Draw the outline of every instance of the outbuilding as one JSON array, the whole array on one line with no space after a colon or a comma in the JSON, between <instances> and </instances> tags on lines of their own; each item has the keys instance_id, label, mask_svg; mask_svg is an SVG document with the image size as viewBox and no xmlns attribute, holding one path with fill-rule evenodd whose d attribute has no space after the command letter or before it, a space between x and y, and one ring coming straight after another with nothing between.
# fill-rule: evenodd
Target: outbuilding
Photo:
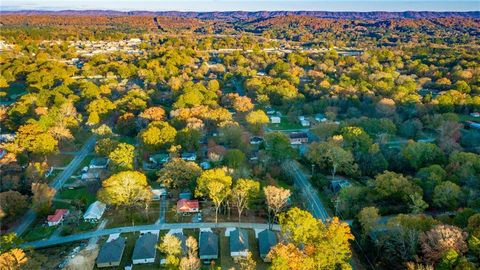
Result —
<instances>
[{"instance_id":1,"label":"outbuilding","mask_svg":"<svg viewBox=\"0 0 480 270\"><path fill-rule=\"evenodd\" d=\"M106 204L103 203L99 201L96 201L90 205L85 213L83 217L84 220L90 222L96 222L101 219L102 216L106 209Z\"/></svg>"},{"instance_id":2,"label":"outbuilding","mask_svg":"<svg viewBox=\"0 0 480 270\"><path fill-rule=\"evenodd\" d=\"M55 226L61 223L66 215L68 215L69 211L68 209L56 209L54 214L53 215L49 215L47 216L47 220L48 226Z\"/></svg>"}]
</instances>

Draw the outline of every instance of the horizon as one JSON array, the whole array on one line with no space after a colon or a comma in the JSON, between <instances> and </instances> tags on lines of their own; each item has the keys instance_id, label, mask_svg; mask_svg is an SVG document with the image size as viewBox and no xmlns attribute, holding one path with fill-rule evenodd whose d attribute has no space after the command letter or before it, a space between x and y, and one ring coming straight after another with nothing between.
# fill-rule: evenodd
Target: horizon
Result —
<instances>
[{"instance_id":1,"label":"horizon","mask_svg":"<svg viewBox=\"0 0 480 270\"><path fill-rule=\"evenodd\" d=\"M242 11L249 12L274 11L310 11L333 12L474 12L480 10L480 3L475 0L451 1L453 0L435 1L428 0L422 1L394 1L390 0L374 1L364 1L360 0L340 1L305 0L297 1L275 1L267 0L259 1L199 0L195 1L189 0L174 1L168 0L148 0L136 1L118 0L120 1L108 0L101 1L87 0L82 1L76 0L65 1L53 0L40 1L20 0L15 1L9 0L3 0L0 6L2 12L42 11L46 12L69 11L107 11L130 12L224 12Z\"/></svg>"}]
</instances>

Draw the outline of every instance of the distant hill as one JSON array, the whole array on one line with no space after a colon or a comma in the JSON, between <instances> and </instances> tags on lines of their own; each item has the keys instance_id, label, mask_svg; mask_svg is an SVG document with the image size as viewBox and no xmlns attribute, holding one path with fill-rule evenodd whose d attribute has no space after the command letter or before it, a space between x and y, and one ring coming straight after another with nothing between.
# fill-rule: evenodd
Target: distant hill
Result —
<instances>
[{"instance_id":1,"label":"distant hill","mask_svg":"<svg viewBox=\"0 0 480 270\"><path fill-rule=\"evenodd\" d=\"M389 12L378 11L376 12L340 12L318 11L265 11L249 12L241 11L219 12L189 12L167 11L156 12L148 11L134 11L126 12L103 10L93 10L77 11L73 10L55 11L45 11L28 10L24 11L14 11L0 12L0 14L37 15L45 15L49 14L56 15L94 15L99 16L103 15L112 16L162 16L207 19L235 20L256 19L262 19L281 16L288 16L295 15L331 19L379 20L398 19L427 19L451 17L468 18L480 18L480 11L460 12L443 12L421 11Z\"/></svg>"}]
</instances>

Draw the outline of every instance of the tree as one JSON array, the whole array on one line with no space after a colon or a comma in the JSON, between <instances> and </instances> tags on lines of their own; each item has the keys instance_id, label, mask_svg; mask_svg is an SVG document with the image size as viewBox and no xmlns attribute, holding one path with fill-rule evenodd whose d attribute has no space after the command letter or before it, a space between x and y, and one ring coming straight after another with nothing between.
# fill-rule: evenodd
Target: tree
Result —
<instances>
[{"instance_id":1,"label":"tree","mask_svg":"<svg viewBox=\"0 0 480 270\"><path fill-rule=\"evenodd\" d=\"M377 103L376 107L376 110L379 115L384 116L390 116L394 114L396 110L396 108L395 101L391 99L387 98L383 98Z\"/></svg>"},{"instance_id":2,"label":"tree","mask_svg":"<svg viewBox=\"0 0 480 270\"><path fill-rule=\"evenodd\" d=\"M282 234L284 238L290 244L280 243L273 248L269 255L272 260L272 268L275 269L339 269L347 269L350 267L349 262L351 255L351 251L349 241L354 239L347 224L339 221L338 218L334 218L325 224L319 220L314 218L309 212L294 207L279 217Z\"/></svg>"},{"instance_id":3,"label":"tree","mask_svg":"<svg viewBox=\"0 0 480 270\"><path fill-rule=\"evenodd\" d=\"M144 206L146 210L150 202L151 202L153 195L145 175L139 172L133 171L123 171L111 176L102 182L102 187L97 194L99 200L107 204L117 206L124 206L130 208L140 206Z\"/></svg>"},{"instance_id":4,"label":"tree","mask_svg":"<svg viewBox=\"0 0 480 270\"><path fill-rule=\"evenodd\" d=\"M15 140L15 143L22 148L31 153L40 155L45 156L55 151L59 142L49 133L45 131L43 127L35 123L22 125L18 128L17 133Z\"/></svg>"},{"instance_id":5,"label":"tree","mask_svg":"<svg viewBox=\"0 0 480 270\"><path fill-rule=\"evenodd\" d=\"M343 140L343 145L346 149L350 149L353 153L362 152L367 152L373 142L369 135L362 128L353 126L348 126L343 128L342 128L340 132L342 136Z\"/></svg>"},{"instance_id":6,"label":"tree","mask_svg":"<svg viewBox=\"0 0 480 270\"><path fill-rule=\"evenodd\" d=\"M445 181L436 186L433 193L433 199L434 205L438 207L447 209L449 210L453 210L457 208L459 204L459 200L461 193L461 188L456 184L449 181Z\"/></svg>"},{"instance_id":7,"label":"tree","mask_svg":"<svg viewBox=\"0 0 480 270\"><path fill-rule=\"evenodd\" d=\"M460 255L461 255L467 251L467 246L466 242L467 234L457 227L448 225L438 225L433 228L425 233L421 233L419 237L420 243L421 248L427 262L434 263L438 262L447 251L451 249L455 251Z\"/></svg>"},{"instance_id":8,"label":"tree","mask_svg":"<svg viewBox=\"0 0 480 270\"><path fill-rule=\"evenodd\" d=\"M118 133L126 136L130 136L131 137L136 135L138 131L139 128L136 119L137 119L133 113L128 112L126 113L125 113L119 117L118 118L115 127Z\"/></svg>"},{"instance_id":9,"label":"tree","mask_svg":"<svg viewBox=\"0 0 480 270\"><path fill-rule=\"evenodd\" d=\"M334 122L326 121L327 122L323 122L319 123L312 128L312 130L320 139L321 140L326 140L331 137L337 132L339 128L338 124Z\"/></svg>"},{"instance_id":10,"label":"tree","mask_svg":"<svg viewBox=\"0 0 480 270\"><path fill-rule=\"evenodd\" d=\"M374 193L376 199L382 201L384 204L398 206L399 202L400 203L408 204L410 200L410 195L417 193L422 194L421 189L410 181L404 176L393 172L386 171L382 174L380 174L375 177L374 181L370 183Z\"/></svg>"},{"instance_id":11,"label":"tree","mask_svg":"<svg viewBox=\"0 0 480 270\"><path fill-rule=\"evenodd\" d=\"M176 144L181 145L182 149L184 149L188 151L194 151L198 150L200 146L199 141L200 143L201 134L198 130L190 128L185 128L176 133L176 139L175 137Z\"/></svg>"},{"instance_id":12,"label":"tree","mask_svg":"<svg viewBox=\"0 0 480 270\"><path fill-rule=\"evenodd\" d=\"M245 257L241 256L234 259L235 263L239 266L239 270L255 270L256 268L256 262L253 257L251 252L249 251Z\"/></svg>"},{"instance_id":13,"label":"tree","mask_svg":"<svg viewBox=\"0 0 480 270\"><path fill-rule=\"evenodd\" d=\"M333 180L337 172L344 173L350 175L354 174L357 170L357 166L354 162L353 156L350 152L345 150L339 146L333 143L329 142L321 142L319 143L315 142L310 145L306 157L313 163L319 166L323 169L330 169L332 176Z\"/></svg>"},{"instance_id":14,"label":"tree","mask_svg":"<svg viewBox=\"0 0 480 270\"><path fill-rule=\"evenodd\" d=\"M178 269L179 263L180 265L180 260L179 258L181 254L182 250L182 248L180 239L173 235L169 234L168 234L163 237L162 241L163 242L156 247L162 252L166 254L166 265L168 269Z\"/></svg>"},{"instance_id":15,"label":"tree","mask_svg":"<svg viewBox=\"0 0 480 270\"><path fill-rule=\"evenodd\" d=\"M159 107L150 107L146 109L138 116L149 121L163 121L165 117L165 111L163 108Z\"/></svg>"},{"instance_id":16,"label":"tree","mask_svg":"<svg viewBox=\"0 0 480 270\"><path fill-rule=\"evenodd\" d=\"M404 156L409 162L412 168L418 169L434 164L442 164L444 159L444 155L441 149L435 145L431 143L417 142L409 141L409 142L402 152Z\"/></svg>"},{"instance_id":17,"label":"tree","mask_svg":"<svg viewBox=\"0 0 480 270\"><path fill-rule=\"evenodd\" d=\"M265 137L265 150L271 157L275 162L281 162L291 158L294 158L296 155L295 149L293 149L290 143L288 136L283 133L279 132L270 132Z\"/></svg>"},{"instance_id":18,"label":"tree","mask_svg":"<svg viewBox=\"0 0 480 270\"><path fill-rule=\"evenodd\" d=\"M183 189L193 185L191 184L202 174L202 170L195 162L185 161L179 158L174 158L167 163L162 167L157 174L159 176L157 182L160 182L168 188L178 188Z\"/></svg>"},{"instance_id":19,"label":"tree","mask_svg":"<svg viewBox=\"0 0 480 270\"><path fill-rule=\"evenodd\" d=\"M153 150L157 150L166 147L175 141L175 137L177 134L176 130L166 122L151 122L145 130L140 133L140 139L143 145L148 149Z\"/></svg>"},{"instance_id":20,"label":"tree","mask_svg":"<svg viewBox=\"0 0 480 270\"><path fill-rule=\"evenodd\" d=\"M22 265L26 264L28 260L28 259L23 250L18 248L15 248L1 254L0 255L0 267L1 269L10 270L17 270L22 269Z\"/></svg>"},{"instance_id":21,"label":"tree","mask_svg":"<svg viewBox=\"0 0 480 270\"><path fill-rule=\"evenodd\" d=\"M463 125L455 122L448 121L443 123L437 130L438 134L437 138L437 142L441 149L448 154L452 153L454 151L458 151L462 149L459 142L461 135L461 130L463 127Z\"/></svg>"},{"instance_id":22,"label":"tree","mask_svg":"<svg viewBox=\"0 0 480 270\"><path fill-rule=\"evenodd\" d=\"M252 200L258 197L260 192L260 182L249 179L238 179L233 188L232 193L232 199L237 208L238 212L239 222L241 222L241 216L244 209L248 209L248 207Z\"/></svg>"},{"instance_id":23,"label":"tree","mask_svg":"<svg viewBox=\"0 0 480 270\"><path fill-rule=\"evenodd\" d=\"M252 103L250 98L245 96L238 96L234 99L233 104L233 108L238 112L246 112L251 110L255 107L254 106Z\"/></svg>"},{"instance_id":24,"label":"tree","mask_svg":"<svg viewBox=\"0 0 480 270\"><path fill-rule=\"evenodd\" d=\"M279 187L271 186L267 186L263 188L263 189L266 200L268 211L270 228L278 213L280 213L286 206L289 200L291 194L290 190Z\"/></svg>"},{"instance_id":25,"label":"tree","mask_svg":"<svg viewBox=\"0 0 480 270\"><path fill-rule=\"evenodd\" d=\"M53 197L54 197L56 193L55 189L48 186L47 184L43 183L33 183L31 187L33 195L32 200L32 207L34 211L42 215L46 215L50 210L52 203Z\"/></svg>"},{"instance_id":26,"label":"tree","mask_svg":"<svg viewBox=\"0 0 480 270\"><path fill-rule=\"evenodd\" d=\"M9 218L13 218L23 213L28 206L27 198L28 197L16 191L9 190L9 191L4 192L0 193L0 203L1 201L0 207Z\"/></svg>"},{"instance_id":27,"label":"tree","mask_svg":"<svg viewBox=\"0 0 480 270\"><path fill-rule=\"evenodd\" d=\"M203 172L197 180L197 187L195 191L195 196L208 196L213 202L215 206L215 222L219 221L218 220L218 211L221 205L228 197L231 193L232 177L227 175L223 169L212 169Z\"/></svg>"},{"instance_id":28,"label":"tree","mask_svg":"<svg viewBox=\"0 0 480 270\"><path fill-rule=\"evenodd\" d=\"M358 220L361 225L363 234L364 237L370 233L377 225L380 218L378 208L374 207L364 207L357 216Z\"/></svg>"},{"instance_id":29,"label":"tree","mask_svg":"<svg viewBox=\"0 0 480 270\"><path fill-rule=\"evenodd\" d=\"M261 110L255 110L257 111L252 111L246 115L245 119L246 121L250 126L253 132L257 133L261 133L260 132L262 128L265 124L269 123L269 119L265 112Z\"/></svg>"},{"instance_id":30,"label":"tree","mask_svg":"<svg viewBox=\"0 0 480 270\"><path fill-rule=\"evenodd\" d=\"M134 166L135 148L134 146L126 143L119 143L117 147L110 153L108 157L109 157L115 167L116 172L117 171L128 170L132 170Z\"/></svg>"},{"instance_id":31,"label":"tree","mask_svg":"<svg viewBox=\"0 0 480 270\"><path fill-rule=\"evenodd\" d=\"M223 159L225 166L226 164L229 168L233 168L236 169L242 165L245 161L245 154L241 151L238 149L228 149Z\"/></svg>"},{"instance_id":32,"label":"tree","mask_svg":"<svg viewBox=\"0 0 480 270\"><path fill-rule=\"evenodd\" d=\"M101 156L109 156L111 152L112 152L118 147L119 143L119 142L110 138L104 138L97 141L95 147L95 153Z\"/></svg>"},{"instance_id":33,"label":"tree","mask_svg":"<svg viewBox=\"0 0 480 270\"><path fill-rule=\"evenodd\" d=\"M201 268L201 264L197 254L198 249L198 245L196 240L193 236L189 236L186 241L186 245L188 249L187 257L183 257L180 261L180 265L179 266L180 270L198 270Z\"/></svg>"}]
</instances>

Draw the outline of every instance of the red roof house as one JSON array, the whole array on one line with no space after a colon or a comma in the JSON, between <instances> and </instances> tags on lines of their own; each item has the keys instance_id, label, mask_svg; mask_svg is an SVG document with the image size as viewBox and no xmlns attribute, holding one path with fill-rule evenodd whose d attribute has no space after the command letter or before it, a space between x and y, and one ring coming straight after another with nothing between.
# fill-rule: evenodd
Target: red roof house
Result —
<instances>
[{"instance_id":1,"label":"red roof house","mask_svg":"<svg viewBox=\"0 0 480 270\"><path fill-rule=\"evenodd\" d=\"M69 210L65 209L56 209L54 215L48 215L47 217L47 221L49 226L55 226L62 222L65 215L66 216L69 212Z\"/></svg>"},{"instance_id":2,"label":"red roof house","mask_svg":"<svg viewBox=\"0 0 480 270\"><path fill-rule=\"evenodd\" d=\"M199 212L199 204L198 200L192 200L182 199L177 202L177 213L194 213Z\"/></svg>"}]
</instances>

